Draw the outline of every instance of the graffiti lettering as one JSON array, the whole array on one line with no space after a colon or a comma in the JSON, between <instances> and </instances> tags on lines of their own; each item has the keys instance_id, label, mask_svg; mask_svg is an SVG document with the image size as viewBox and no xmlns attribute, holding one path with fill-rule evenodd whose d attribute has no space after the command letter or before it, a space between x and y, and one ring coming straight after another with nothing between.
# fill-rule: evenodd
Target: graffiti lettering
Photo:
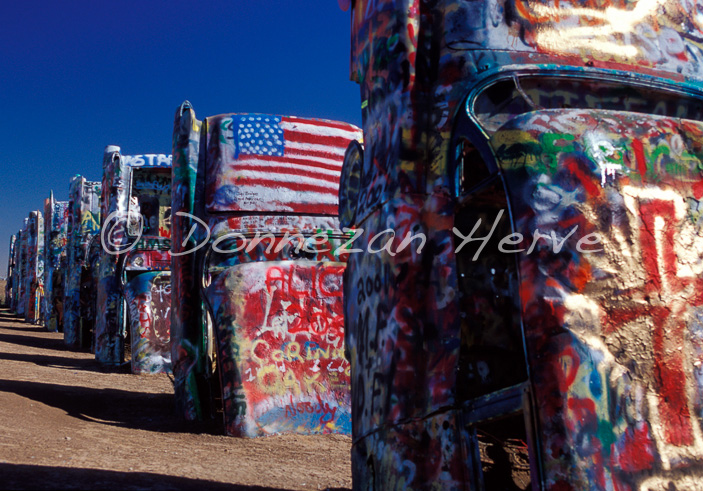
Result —
<instances>
[{"instance_id":1,"label":"graffiti lettering","mask_svg":"<svg viewBox=\"0 0 703 491\"><path fill-rule=\"evenodd\" d=\"M139 155L122 155L121 158L125 161L128 166L135 167L140 167L144 166L149 167L171 167L172 163L172 155L156 154L141 154Z\"/></svg>"},{"instance_id":2,"label":"graffiti lettering","mask_svg":"<svg viewBox=\"0 0 703 491\"><path fill-rule=\"evenodd\" d=\"M291 395L290 404L286 405L285 412L285 417L294 417L300 414L321 414L319 422L321 424L325 424L334 421L337 408L335 407L330 407L327 402L323 402L319 395L317 397L318 401L316 406L314 403L303 401L294 403Z\"/></svg>"},{"instance_id":3,"label":"graffiti lettering","mask_svg":"<svg viewBox=\"0 0 703 491\"><path fill-rule=\"evenodd\" d=\"M170 193L171 185L169 181L159 182L155 180L141 180L134 183L134 190L139 191L147 190L151 190L155 191L159 193Z\"/></svg>"}]
</instances>

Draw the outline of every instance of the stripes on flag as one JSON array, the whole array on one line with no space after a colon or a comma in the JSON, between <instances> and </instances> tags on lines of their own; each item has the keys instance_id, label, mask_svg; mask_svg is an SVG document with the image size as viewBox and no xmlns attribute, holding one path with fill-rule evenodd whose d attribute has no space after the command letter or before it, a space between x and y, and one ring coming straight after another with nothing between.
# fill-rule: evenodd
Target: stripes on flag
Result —
<instances>
[{"instance_id":1,"label":"stripes on flag","mask_svg":"<svg viewBox=\"0 0 703 491\"><path fill-rule=\"evenodd\" d=\"M208 208L212 211L272 211L337 215L339 181L345 151L350 141L361 138L361 130L349 124L330 121L256 114L236 114L209 118L212 130L224 132L217 136L220 146L230 146L219 151L219 162L208 163L208 168L214 170L213 176L208 173ZM233 124L221 124L230 117Z\"/></svg>"}]
</instances>

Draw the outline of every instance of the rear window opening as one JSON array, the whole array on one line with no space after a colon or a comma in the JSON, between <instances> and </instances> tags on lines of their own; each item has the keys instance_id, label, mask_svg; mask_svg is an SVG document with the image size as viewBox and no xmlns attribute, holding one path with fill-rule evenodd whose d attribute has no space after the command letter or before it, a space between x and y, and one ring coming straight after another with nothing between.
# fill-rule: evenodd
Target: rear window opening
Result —
<instances>
[{"instance_id":1,"label":"rear window opening","mask_svg":"<svg viewBox=\"0 0 703 491\"><path fill-rule=\"evenodd\" d=\"M500 181L496 181L465 197L456 213L455 226L462 237L490 237L487 243L477 240L465 243L459 235L455 235L456 263L460 296L461 343L457 373L457 396L460 401L465 401L522 383L528 379L520 320L519 285L515 255L500 251L499 242L512 233L510 221L506 214L507 200Z\"/></svg>"},{"instance_id":2,"label":"rear window opening","mask_svg":"<svg viewBox=\"0 0 703 491\"><path fill-rule=\"evenodd\" d=\"M141 233L148 236L157 236L170 237L171 229L171 169L145 169L135 168L133 172L130 199L130 214L131 218L127 233L132 236L140 236L139 228L141 225Z\"/></svg>"},{"instance_id":3,"label":"rear window opening","mask_svg":"<svg viewBox=\"0 0 703 491\"><path fill-rule=\"evenodd\" d=\"M486 133L492 134L510 120L521 114L541 109L598 109L631 112L695 120L703 120L703 100L695 96L654 87L626 84L622 81L588 79L568 76L517 76L499 81L487 87L476 97L470 110Z\"/></svg>"}]
</instances>

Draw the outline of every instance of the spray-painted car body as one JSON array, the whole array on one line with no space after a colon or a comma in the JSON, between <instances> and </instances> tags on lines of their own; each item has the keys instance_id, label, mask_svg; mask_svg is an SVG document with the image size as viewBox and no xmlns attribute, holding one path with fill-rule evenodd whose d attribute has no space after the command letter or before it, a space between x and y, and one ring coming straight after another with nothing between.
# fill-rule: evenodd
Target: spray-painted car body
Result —
<instances>
[{"instance_id":1,"label":"spray-painted car body","mask_svg":"<svg viewBox=\"0 0 703 491\"><path fill-rule=\"evenodd\" d=\"M16 276L15 283L17 291L15 295L14 306L13 310L16 314L24 316L26 309L26 282L27 242L27 226L28 218L24 218L23 226L18 232L18 237L15 252L15 264Z\"/></svg>"},{"instance_id":2,"label":"spray-painted car body","mask_svg":"<svg viewBox=\"0 0 703 491\"><path fill-rule=\"evenodd\" d=\"M25 321L33 323L41 323L43 320L43 308L44 284L44 224L42 212L37 210L30 212L26 228L27 253L23 280L25 283Z\"/></svg>"},{"instance_id":3,"label":"spray-painted car body","mask_svg":"<svg viewBox=\"0 0 703 491\"><path fill-rule=\"evenodd\" d=\"M86 301L85 294L90 287L86 280L91 274L86 267L88 254L91 242L100 231L100 182L94 181L87 181L84 177L77 175L72 178L69 189L69 195L67 235L67 265L64 278L64 306L63 325L64 341L68 346L86 349L90 349L93 343L93 337L90 327L86 321L90 317L86 311L90 304Z\"/></svg>"},{"instance_id":4,"label":"spray-painted car body","mask_svg":"<svg viewBox=\"0 0 703 491\"><path fill-rule=\"evenodd\" d=\"M64 294L64 273L67 267L67 256L66 252L69 208L69 201L55 201L53 193L45 200L44 215L45 241L44 246L45 256L44 279L44 320L47 330L55 332L63 330Z\"/></svg>"},{"instance_id":5,"label":"spray-painted car body","mask_svg":"<svg viewBox=\"0 0 703 491\"><path fill-rule=\"evenodd\" d=\"M8 250L8 263L7 278L5 294L5 306L14 312L15 308L16 289L15 282L16 282L15 250L17 243L18 234L13 234L10 238L10 242Z\"/></svg>"},{"instance_id":6,"label":"spray-painted car body","mask_svg":"<svg viewBox=\"0 0 703 491\"><path fill-rule=\"evenodd\" d=\"M701 141L701 119L702 32L697 5L689 2L541 2L517 0L476 2L358 1L353 4L351 75L361 86L364 147L347 151L340 202L341 222L365 230L356 245L365 252L350 256L345 279L345 318L352 369L353 417L353 476L355 489L523 489L531 484L534 489L696 489L703 473L701 363L700 255ZM391 227L395 233L390 253L368 253L371 238ZM419 240L398 252L399 241L420 233L427 241L418 253ZM492 235L490 241L464 240Z\"/></svg>"},{"instance_id":7,"label":"spray-painted car body","mask_svg":"<svg viewBox=\"0 0 703 491\"><path fill-rule=\"evenodd\" d=\"M91 352L95 354L96 344L96 325L98 316L101 312L98 303L98 289L100 269L100 263L103 250L100 233L91 236L87 249L85 261L80 280L80 290L81 330L85 333L86 339L86 346L89 346Z\"/></svg>"},{"instance_id":8,"label":"spray-painted car body","mask_svg":"<svg viewBox=\"0 0 703 491\"><path fill-rule=\"evenodd\" d=\"M97 302L101 310L96 318L96 359L103 364L113 366L122 364L125 356L125 339L130 339L131 367L133 373L157 373L170 371L170 258L167 252L170 248L171 170L171 156L159 154L121 156L119 147L107 146L103 161L103 222L102 244L97 294Z\"/></svg>"},{"instance_id":9,"label":"spray-painted car body","mask_svg":"<svg viewBox=\"0 0 703 491\"><path fill-rule=\"evenodd\" d=\"M251 437L280 433L350 433L348 362L343 355L342 280L345 257L334 251L342 244L336 213L338 178L345 146L361 136L358 129L346 123L258 114L225 114L198 121L188 104L177 113L174 129L173 207L174 213L173 271L174 303L172 330L175 388L178 408L188 420L209 416L214 398L222 397L226 434ZM309 243L307 252L297 247L317 233L324 245ZM250 241L257 233L269 235L258 244ZM291 242L284 239L285 234L299 237Z\"/></svg>"}]
</instances>

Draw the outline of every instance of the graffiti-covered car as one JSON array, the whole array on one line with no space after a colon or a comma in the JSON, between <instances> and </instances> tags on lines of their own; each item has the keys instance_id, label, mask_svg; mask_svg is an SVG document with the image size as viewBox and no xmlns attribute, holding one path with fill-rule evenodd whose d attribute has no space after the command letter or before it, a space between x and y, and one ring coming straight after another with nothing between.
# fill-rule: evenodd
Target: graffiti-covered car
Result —
<instances>
[{"instance_id":1,"label":"graffiti-covered car","mask_svg":"<svg viewBox=\"0 0 703 491\"><path fill-rule=\"evenodd\" d=\"M99 233L91 236L87 247L84 265L81 275L80 282L80 306L82 331L86 334L86 338L90 340L90 351L95 354L96 344L96 325L98 316L101 311L97 298L98 285L100 270L100 265L102 246Z\"/></svg>"},{"instance_id":2,"label":"graffiti-covered car","mask_svg":"<svg viewBox=\"0 0 703 491\"><path fill-rule=\"evenodd\" d=\"M360 131L352 125L330 121L260 114L226 114L199 121L187 102L177 113L174 128L173 207L174 211L172 349L177 406L185 418L198 419L223 411L226 434L251 437L280 433L350 433L349 366L343 351L342 285L345 257L339 250L343 239L336 216L338 184L344 149L350 141L360 138Z\"/></svg>"},{"instance_id":3,"label":"graffiti-covered car","mask_svg":"<svg viewBox=\"0 0 703 491\"><path fill-rule=\"evenodd\" d=\"M63 326L64 342L71 347L85 349L91 349L93 342L93 326L85 321L90 318L89 312L90 304L86 299L85 293L90 287L88 281L92 274L87 267L87 257L91 242L100 231L100 182L87 180L79 175L75 175L71 180L69 188L68 215L66 254L67 258L67 266L64 273L64 303Z\"/></svg>"},{"instance_id":4,"label":"graffiti-covered car","mask_svg":"<svg viewBox=\"0 0 703 491\"><path fill-rule=\"evenodd\" d=\"M27 228L28 218L24 218L22 227L18 232L15 248L14 273L13 283L16 289L14 293L13 310L17 315L24 316L26 309L26 281L27 255L27 237L28 233Z\"/></svg>"},{"instance_id":5,"label":"graffiti-covered car","mask_svg":"<svg viewBox=\"0 0 703 491\"><path fill-rule=\"evenodd\" d=\"M67 267L67 256L66 251L68 227L69 203L65 201L55 201L53 191L45 201L44 212L44 249L45 253L44 278L44 320L46 329L54 332L63 331L64 297L64 273Z\"/></svg>"},{"instance_id":6,"label":"graffiti-covered car","mask_svg":"<svg viewBox=\"0 0 703 491\"><path fill-rule=\"evenodd\" d=\"M43 322L44 273L44 224L43 215L40 210L30 212L26 227L26 258L24 274L25 290L25 320L34 324Z\"/></svg>"},{"instance_id":7,"label":"graffiti-covered car","mask_svg":"<svg viewBox=\"0 0 703 491\"><path fill-rule=\"evenodd\" d=\"M8 252L8 261L7 280L5 294L5 306L14 312L16 309L16 293L17 287L15 286L17 279L17 274L15 260L16 262L16 248L18 244L18 234L16 233L11 236Z\"/></svg>"},{"instance_id":8,"label":"graffiti-covered car","mask_svg":"<svg viewBox=\"0 0 703 491\"><path fill-rule=\"evenodd\" d=\"M97 293L96 344L96 359L104 365L115 366L122 364L128 352L132 373L157 373L169 371L171 354L170 335L171 282L170 278L171 194L171 155L151 154L131 156L121 155L119 146L107 146L103 161L103 227L101 235L100 264Z\"/></svg>"},{"instance_id":9,"label":"graffiti-covered car","mask_svg":"<svg viewBox=\"0 0 703 491\"><path fill-rule=\"evenodd\" d=\"M365 146L349 147L339 205L343 224L365 231L354 245L363 252L349 256L345 280L345 313L353 395L353 477L355 489L448 489L645 490L698 489L703 478L702 290L703 240L700 202L703 194L703 40L698 6L691 2L485 1L406 2L360 0L353 2L351 76L360 84ZM379 252L371 240L382 233L391 246ZM410 247L400 248L405 237L415 237Z\"/></svg>"}]
</instances>

